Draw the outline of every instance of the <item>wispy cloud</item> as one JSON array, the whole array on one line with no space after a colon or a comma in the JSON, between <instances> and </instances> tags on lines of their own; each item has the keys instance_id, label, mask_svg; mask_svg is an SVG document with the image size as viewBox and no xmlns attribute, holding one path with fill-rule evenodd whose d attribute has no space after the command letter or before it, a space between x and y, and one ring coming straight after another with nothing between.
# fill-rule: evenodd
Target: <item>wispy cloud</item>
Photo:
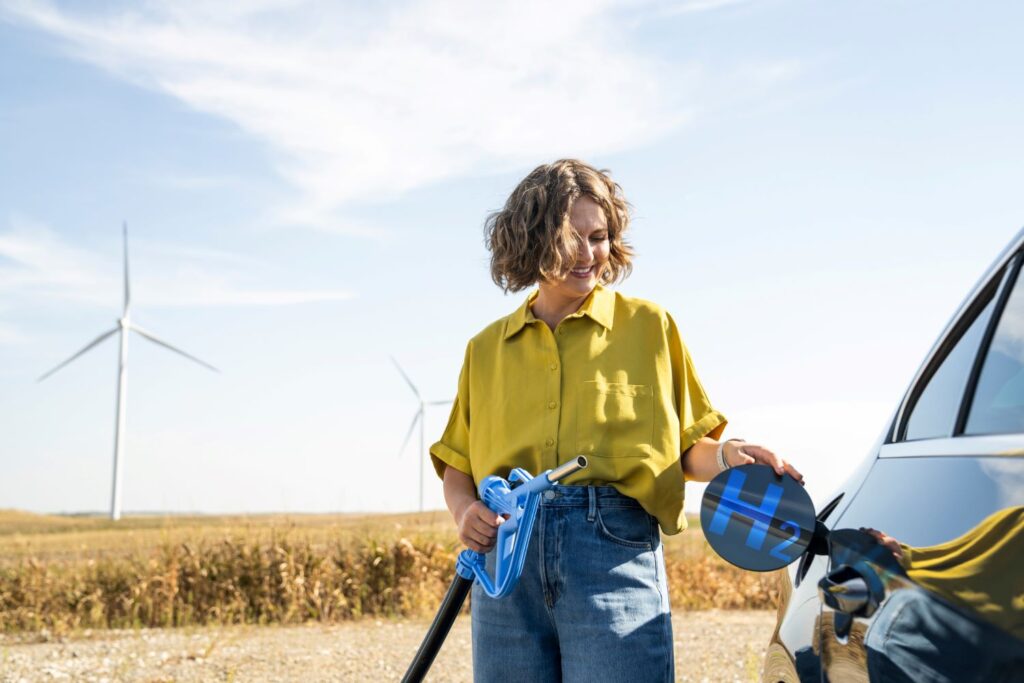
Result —
<instances>
[{"instance_id":1,"label":"wispy cloud","mask_svg":"<svg viewBox=\"0 0 1024 683\"><path fill-rule=\"evenodd\" d=\"M659 8L662 14L666 16L677 14L690 14L694 13L715 11L741 5L746 5L751 4L751 0L669 0L669 2L661 3Z\"/></svg>"},{"instance_id":2,"label":"wispy cloud","mask_svg":"<svg viewBox=\"0 0 1024 683\"><path fill-rule=\"evenodd\" d=\"M31 293L38 296L51 296L96 304L110 300L105 293L117 291L117 269L103 268L103 259L88 251L69 244L47 227L30 219L16 216L9 220L10 229L0 234L0 297L13 302L17 293Z\"/></svg>"},{"instance_id":3,"label":"wispy cloud","mask_svg":"<svg viewBox=\"0 0 1024 683\"><path fill-rule=\"evenodd\" d=\"M227 118L275 152L279 171L301 193L279 219L332 228L345 204L360 200L377 200L467 173L495 170L562 154L595 155L626 149L653 140L688 119L678 81L680 69L640 53L615 20L622 3L593 1L478 3L432 0L409 2L401 7L290 0L241 3L149 2L128 10L65 9L45 2L14 0L2 8L8 19L31 25L58 37L72 54L142 86L170 94L197 110Z\"/></svg>"},{"instance_id":4,"label":"wispy cloud","mask_svg":"<svg viewBox=\"0 0 1024 683\"><path fill-rule=\"evenodd\" d=\"M161 243L132 242L132 300L140 305L164 307L249 306L274 306L346 300L355 295L344 289L302 289L268 288L264 284L281 276L272 266L246 256L210 249L199 249ZM11 217L8 231L0 232L0 299L25 303L34 298L69 301L116 309L122 298L121 261L120 250L104 254L72 245L43 224L21 217ZM0 328L0 340L16 340L24 338L12 328Z\"/></svg>"}]
</instances>

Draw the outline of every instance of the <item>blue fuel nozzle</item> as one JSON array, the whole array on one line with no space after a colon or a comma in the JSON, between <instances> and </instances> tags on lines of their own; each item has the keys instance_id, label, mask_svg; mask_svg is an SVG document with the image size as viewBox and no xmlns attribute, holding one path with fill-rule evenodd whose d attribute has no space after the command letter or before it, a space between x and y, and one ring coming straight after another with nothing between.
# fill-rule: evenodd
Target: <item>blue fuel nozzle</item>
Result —
<instances>
[{"instance_id":1,"label":"blue fuel nozzle","mask_svg":"<svg viewBox=\"0 0 1024 683\"><path fill-rule=\"evenodd\" d=\"M460 552L456 566L456 573L464 579L476 579L489 597L503 597L510 594L521 574L541 495L545 491L556 486L559 480L588 466L587 459L581 455L558 467L544 472L534 478L522 468L516 468L511 471L508 480L495 476L486 477L479 486L479 497L493 512L508 517L498 528L496 543L491 552L496 553L494 578L486 572L486 555L469 549Z\"/></svg>"}]
</instances>

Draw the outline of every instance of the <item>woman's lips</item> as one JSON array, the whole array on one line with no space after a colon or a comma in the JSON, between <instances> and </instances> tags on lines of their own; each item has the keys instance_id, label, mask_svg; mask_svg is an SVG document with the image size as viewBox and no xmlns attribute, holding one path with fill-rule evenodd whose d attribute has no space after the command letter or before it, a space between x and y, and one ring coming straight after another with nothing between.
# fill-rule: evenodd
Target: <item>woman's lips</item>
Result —
<instances>
[{"instance_id":1,"label":"woman's lips","mask_svg":"<svg viewBox=\"0 0 1024 683\"><path fill-rule=\"evenodd\" d=\"M596 266L592 266L585 269L573 269L569 272L572 276L580 279L586 279L590 277Z\"/></svg>"}]
</instances>

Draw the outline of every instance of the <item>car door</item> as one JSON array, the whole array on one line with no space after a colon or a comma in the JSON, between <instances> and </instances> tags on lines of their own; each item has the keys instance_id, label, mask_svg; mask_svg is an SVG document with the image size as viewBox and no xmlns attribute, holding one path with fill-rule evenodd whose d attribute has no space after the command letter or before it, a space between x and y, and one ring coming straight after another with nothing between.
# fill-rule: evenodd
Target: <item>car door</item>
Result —
<instances>
[{"instance_id":1,"label":"car door","mask_svg":"<svg viewBox=\"0 0 1024 683\"><path fill-rule=\"evenodd\" d=\"M915 681L1024 680L1024 571L1007 568L1024 566L1024 381L1024 287L1018 238L960 310L912 383L867 474L831 524L828 571L819 591L823 601L818 627L821 679L836 683L874 679Z\"/></svg>"}]
</instances>

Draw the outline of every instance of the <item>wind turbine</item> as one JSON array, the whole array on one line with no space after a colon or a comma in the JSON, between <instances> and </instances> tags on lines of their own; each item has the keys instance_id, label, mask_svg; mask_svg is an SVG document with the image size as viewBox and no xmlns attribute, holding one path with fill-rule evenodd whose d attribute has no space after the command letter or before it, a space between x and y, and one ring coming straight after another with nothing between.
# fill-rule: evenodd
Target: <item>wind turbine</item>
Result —
<instances>
[{"instance_id":1,"label":"wind turbine","mask_svg":"<svg viewBox=\"0 0 1024 683\"><path fill-rule=\"evenodd\" d=\"M424 462L426 458L425 448L424 421L426 405L444 405L452 403L452 400L424 401L419 391L394 357L390 359L411 389L419 402L419 408L415 414L401 447L399 451L400 456L404 451L418 421L420 426L419 491L419 511L424 512L424 496L423 492L424 482Z\"/></svg>"},{"instance_id":2,"label":"wind turbine","mask_svg":"<svg viewBox=\"0 0 1024 683\"><path fill-rule=\"evenodd\" d=\"M113 478L110 516L113 521L121 518L121 466L123 454L123 445L126 428L126 376L128 331L132 330L151 342L164 347L216 372L220 372L215 367L173 346L130 321L130 294L126 222L123 226L124 250L124 303L122 315L114 328L104 332L75 354L38 378L37 383L42 381L104 341L116 333L120 334L120 349L118 371L118 388L116 400L116 416L114 452Z\"/></svg>"}]
</instances>

